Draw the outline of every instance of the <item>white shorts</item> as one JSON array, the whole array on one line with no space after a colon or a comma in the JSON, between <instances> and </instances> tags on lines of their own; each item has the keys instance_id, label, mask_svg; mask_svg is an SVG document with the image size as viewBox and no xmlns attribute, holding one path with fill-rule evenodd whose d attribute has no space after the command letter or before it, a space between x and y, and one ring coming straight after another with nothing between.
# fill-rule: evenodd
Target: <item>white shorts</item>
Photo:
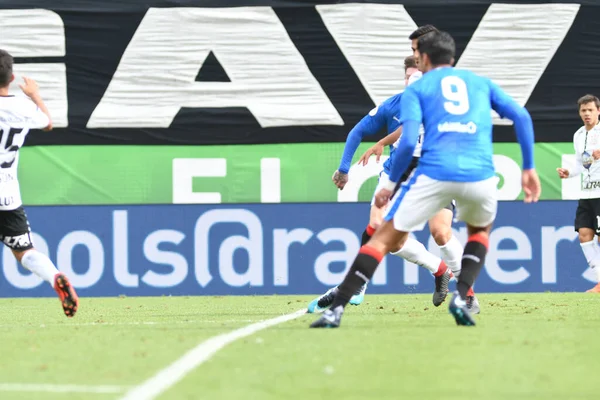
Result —
<instances>
[{"instance_id":1,"label":"white shorts","mask_svg":"<svg viewBox=\"0 0 600 400\"><path fill-rule=\"evenodd\" d=\"M379 175L378 183L375 189L371 202L371 206L375 206L375 197L378 192L385 186L385 181L388 179L383 179L388 177L388 174L387 174L382 170Z\"/></svg>"},{"instance_id":2,"label":"white shorts","mask_svg":"<svg viewBox=\"0 0 600 400\"><path fill-rule=\"evenodd\" d=\"M456 220L465 222L473 227L486 227L494 221L497 211L497 184L498 180L496 176L482 181L470 182L437 181L417 171L404 183L390 202L390 206L384 220L389 221L393 219L395 230L406 232L418 231L423 229L427 221L454 199L456 203Z\"/></svg>"}]
</instances>

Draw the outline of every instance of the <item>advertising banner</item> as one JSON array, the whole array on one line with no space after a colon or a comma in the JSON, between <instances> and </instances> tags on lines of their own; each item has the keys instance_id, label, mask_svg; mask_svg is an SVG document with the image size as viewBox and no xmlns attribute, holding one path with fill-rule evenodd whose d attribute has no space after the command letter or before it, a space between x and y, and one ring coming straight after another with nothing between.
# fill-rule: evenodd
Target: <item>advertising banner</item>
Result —
<instances>
[{"instance_id":1,"label":"advertising banner","mask_svg":"<svg viewBox=\"0 0 600 400\"><path fill-rule=\"evenodd\" d=\"M339 283L359 250L360 236L368 221L369 204L364 203L320 204L262 204L227 206L223 205L99 206L29 207L27 211L31 222L35 247L49 255L62 271L66 272L82 296L104 296L317 294ZM583 291L592 286L592 277L582 254L573 225L576 201L543 201L536 204L517 202L502 202L490 240L490 250L476 287L477 292L514 292ZM370 284L369 293L430 293L433 289L433 277L425 270L388 254ZM54 296L51 287L19 265L6 247L3 251L0 297ZM427 229L413 234L432 251L440 254ZM467 238L466 227L460 223L454 226L458 239L464 243Z\"/></svg>"},{"instance_id":2,"label":"advertising banner","mask_svg":"<svg viewBox=\"0 0 600 400\"><path fill-rule=\"evenodd\" d=\"M337 190L330 178L339 165L344 145L339 143L309 144L195 146L84 146L51 146L25 147L21 152L19 175L24 202L29 205L158 204L273 203L338 202L370 201L386 154L378 165L373 158L366 167L355 165L351 169L349 185L342 191ZM572 165L574 158L572 143L538 143L535 148L536 164L543 186L542 200L578 199L579 179L559 180L556 167ZM499 178L500 200L521 199L521 152L517 143L495 143L494 148L496 168ZM360 156L372 143L364 143L359 148L354 159L354 165Z\"/></svg>"}]
</instances>

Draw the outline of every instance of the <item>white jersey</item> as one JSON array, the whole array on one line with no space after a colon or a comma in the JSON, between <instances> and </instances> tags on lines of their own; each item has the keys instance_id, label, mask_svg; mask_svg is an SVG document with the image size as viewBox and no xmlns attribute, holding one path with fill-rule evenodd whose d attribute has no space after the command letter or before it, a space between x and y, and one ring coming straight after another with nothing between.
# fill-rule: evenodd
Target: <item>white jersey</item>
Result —
<instances>
[{"instance_id":1,"label":"white jersey","mask_svg":"<svg viewBox=\"0 0 600 400\"><path fill-rule=\"evenodd\" d=\"M413 153L413 157L419 157L421 156L422 146L424 131L424 127L425 126L421 125L419 131L419 137ZM398 147L400 140L401 136L395 143L394 141L393 147L396 149Z\"/></svg>"},{"instance_id":2,"label":"white jersey","mask_svg":"<svg viewBox=\"0 0 600 400\"><path fill-rule=\"evenodd\" d=\"M19 156L18 152L22 145L30 129L43 128L49 126L49 119L29 98L22 96L0 96L0 210L14 210L22 205L19 183L17 177L17 169Z\"/></svg>"},{"instance_id":3,"label":"white jersey","mask_svg":"<svg viewBox=\"0 0 600 400\"><path fill-rule=\"evenodd\" d=\"M578 177L581 181L581 199L600 198L600 160L594 160L592 156L593 151L600 149L600 125L596 125L589 131L583 126L575 132L573 140L576 158L575 167L569 171L569 178Z\"/></svg>"},{"instance_id":4,"label":"white jersey","mask_svg":"<svg viewBox=\"0 0 600 400\"><path fill-rule=\"evenodd\" d=\"M424 127L425 126L421 125L419 131L419 138L413 153L413 157L420 157L421 155L423 139L424 131ZM408 81L407 86L409 86L421 78L424 74L420 71L417 71L410 76ZM393 145L394 149L399 145L400 137Z\"/></svg>"}]
</instances>

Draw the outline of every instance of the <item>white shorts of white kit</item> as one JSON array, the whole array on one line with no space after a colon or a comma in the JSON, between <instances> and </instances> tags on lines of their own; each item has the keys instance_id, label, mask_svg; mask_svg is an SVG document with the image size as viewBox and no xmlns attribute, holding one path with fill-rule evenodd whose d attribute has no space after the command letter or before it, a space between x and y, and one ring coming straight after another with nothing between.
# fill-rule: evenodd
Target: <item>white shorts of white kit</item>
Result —
<instances>
[{"instance_id":1,"label":"white shorts of white kit","mask_svg":"<svg viewBox=\"0 0 600 400\"><path fill-rule=\"evenodd\" d=\"M387 174L382 170L379 175L379 177L378 182L371 200L371 206L375 206L375 197L378 192L383 188L384 188L388 177L388 174Z\"/></svg>"},{"instance_id":2,"label":"white shorts of white kit","mask_svg":"<svg viewBox=\"0 0 600 400\"><path fill-rule=\"evenodd\" d=\"M384 219L388 221L393 220L395 230L406 232L421 231L424 227L426 222L454 199L456 209L456 220L465 222L473 227L485 227L491 224L495 219L497 211L497 188L498 178L495 176L482 181L472 182L437 181L415 170L413 174L400 188L391 201Z\"/></svg>"}]
</instances>

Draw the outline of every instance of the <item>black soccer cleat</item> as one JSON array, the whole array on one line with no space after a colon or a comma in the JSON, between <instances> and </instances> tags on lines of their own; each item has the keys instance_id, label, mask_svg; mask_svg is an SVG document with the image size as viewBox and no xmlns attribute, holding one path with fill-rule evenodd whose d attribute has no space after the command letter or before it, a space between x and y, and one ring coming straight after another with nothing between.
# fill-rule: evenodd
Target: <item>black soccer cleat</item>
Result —
<instances>
[{"instance_id":1,"label":"black soccer cleat","mask_svg":"<svg viewBox=\"0 0 600 400\"><path fill-rule=\"evenodd\" d=\"M310 325L310 328L338 328L341 323L341 318L345 309L341 305L332 310L330 309L325 310L322 314L319 319L314 322Z\"/></svg>"},{"instance_id":2,"label":"black soccer cleat","mask_svg":"<svg viewBox=\"0 0 600 400\"><path fill-rule=\"evenodd\" d=\"M318 313L323 311L329 307L333 302L337 293L338 288L335 287L330 289L325 293L319 297L312 300L309 304L307 308L307 313Z\"/></svg>"},{"instance_id":3,"label":"black soccer cleat","mask_svg":"<svg viewBox=\"0 0 600 400\"><path fill-rule=\"evenodd\" d=\"M441 305L445 300L449 292L448 286L451 278L453 276L451 271L448 267L447 270L440 276L435 278L435 291L433 294L432 299L433 305L437 307Z\"/></svg>"}]
</instances>

